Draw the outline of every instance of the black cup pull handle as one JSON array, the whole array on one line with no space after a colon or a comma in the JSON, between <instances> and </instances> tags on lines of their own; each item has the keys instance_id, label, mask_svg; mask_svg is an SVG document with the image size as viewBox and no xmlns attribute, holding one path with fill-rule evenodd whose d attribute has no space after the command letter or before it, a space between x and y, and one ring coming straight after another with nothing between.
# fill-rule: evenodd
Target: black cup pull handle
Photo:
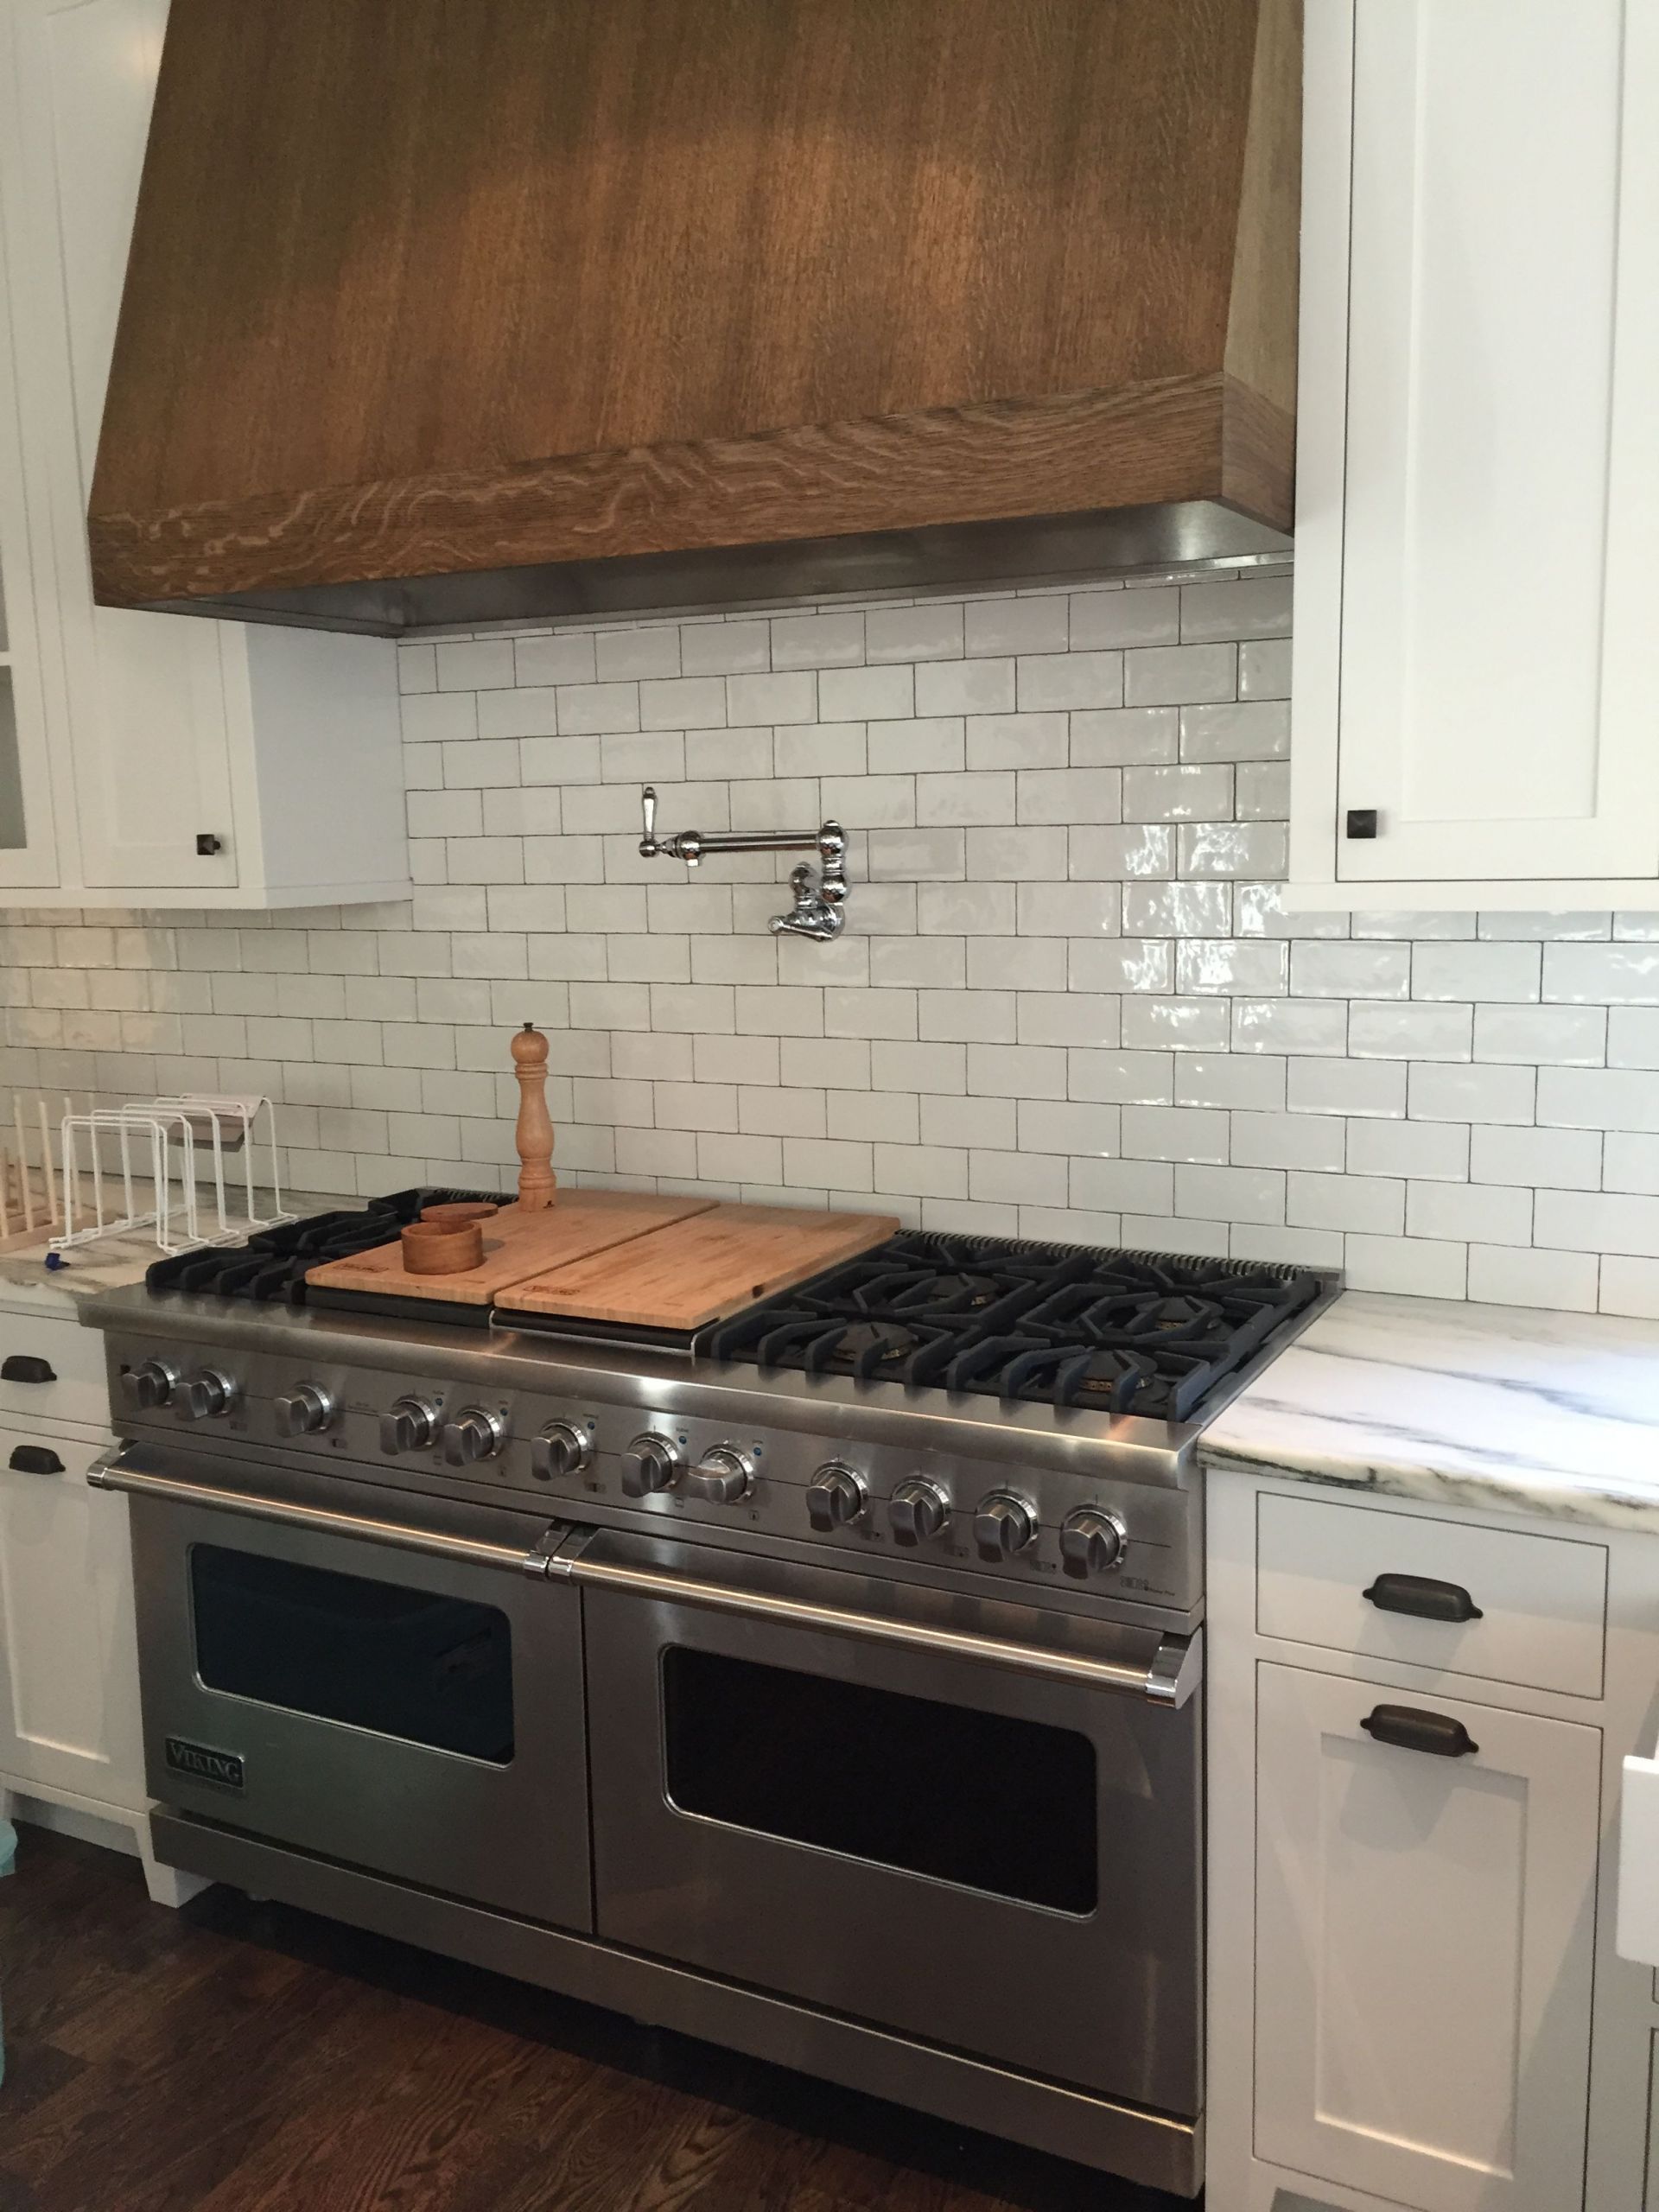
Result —
<instances>
[{"instance_id":1,"label":"black cup pull handle","mask_svg":"<svg viewBox=\"0 0 1659 2212\"><path fill-rule=\"evenodd\" d=\"M1381 1573L1362 1594L1380 1610L1446 1623L1461 1623L1484 1618L1466 1589L1453 1583L1401 1573Z\"/></svg>"},{"instance_id":2,"label":"black cup pull handle","mask_svg":"<svg viewBox=\"0 0 1659 2212\"><path fill-rule=\"evenodd\" d=\"M1377 1743L1441 1757L1456 1758L1477 1753L1479 1748L1460 1720L1450 1716L1408 1707L1379 1704L1359 1725Z\"/></svg>"},{"instance_id":3,"label":"black cup pull handle","mask_svg":"<svg viewBox=\"0 0 1659 2212\"><path fill-rule=\"evenodd\" d=\"M33 1445L18 1445L12 1449L8 1465L12 1471L41 1475L60 1474L65 1471L64 1463L59 1455L48 1447Z\"/></svg>"},{"instance_id":4,"label":"black cup pull handle","mask_svg":"<svg viewBox=\"0 0 1659 2212\"><path fill-rule=\"evenodd\" d=\"M49 1384L58 1379L48 1359L35 1355L12 1354L0 1361L0 1381L32 1384Z\"/></svg>"}]
</instances>

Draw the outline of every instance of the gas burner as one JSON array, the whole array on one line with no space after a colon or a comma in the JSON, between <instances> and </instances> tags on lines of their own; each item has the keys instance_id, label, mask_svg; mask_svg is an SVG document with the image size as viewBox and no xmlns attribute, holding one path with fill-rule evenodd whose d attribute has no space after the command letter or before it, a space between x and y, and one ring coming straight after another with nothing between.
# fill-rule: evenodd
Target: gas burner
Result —
<instances>
[{"instance_id":1,"label":"gas burner","mask_svg":"<svg viewBox=\"0 0 1659 2212\"><path fill-rule=\"evenodd\" d=\"M365 1208L333 1211L258 1232L236 1247L200 1247L155 1262L144 1277L150 1292L170 1291L246 1300L258 1303L304 1304L306 1272L325 1262L348 1256L389 1243L428 1205L460 1201L506 1203L500 1194L435 1188L413 1188L371 1200Z\"/></svg>"},{"instance_id":2,"label":"gas burner","mask_svg":"<svg viewBox=\"0 0 1659 2212\"><path fill-rule=\"evenodd\" d=\"M715 1358L876 1380L1075 1409L1177 1421L1192 1418L1218 1384L1320 1294L1321 1279L1304 1270L1249 1263L912 1232L715 1328L696 1346Z\"/></svg>"}]
</instances>

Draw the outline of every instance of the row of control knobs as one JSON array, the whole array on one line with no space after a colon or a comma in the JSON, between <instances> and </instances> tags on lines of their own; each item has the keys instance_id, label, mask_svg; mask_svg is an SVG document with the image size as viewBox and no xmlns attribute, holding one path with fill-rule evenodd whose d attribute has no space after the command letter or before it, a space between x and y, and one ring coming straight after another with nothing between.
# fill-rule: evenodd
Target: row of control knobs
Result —
<instances>
[{"instance_id":1,"label":"row of control knobs","mask_svg":"<svg viewBox=\"0 0 1659 2212\"><path fill-rule=\"evenodd\" d=\"M753 1470L746 1456L730 1446L715 1446L683 1474L678 1456L666 1438L648 1433L635 1439L622 1456L622 1488L636 1497L678 1487L698 1500L724 1504L738 1503L749 1493ZM1128 1534L1116 1514L1093 1507L1072 1511L1059 1525L1061 1560L1071 1573L1085 1575L1107 1572L1122 1563ZM1038 1520L1031 1503L1008 1491L993 1491L980 1501L973 1517L974 1541L982 1556L995 1561L1017 1554L1035 1541ZM870 1501L863 1480L852 1468L834 1461L817 1469L804 1495L811 1527L826 1534L855 1523L868 1513ZM950 1500L938 1484L913 1477L897 1484L888 1502L888 1521L896 1541L916 1547L942 1535L950 1522Z\"/></svg>"},{"instance_id":2,"label":"row of control knobs","mask_svg":"<svg viewBox=\"0 0 1659 2212\"><path fill-rule=\"evenodd\" d=\"M715 1445L688 1468L671 1439L650 1432L636 1437L621 1455L621 1489L628 1497L644 1497L672 1491L705 1503L729 1506L742 1503L753 1491L755 1471L751 1459L734 1445ZM446 1420L432 1401L407 1395L394 1401L379 1421L379 1446L389 1457L441 1446L446 1463L461 1467L497 1455L509 1439L504 1416L483 1406L463 1407ZM172 1405L181 1419L200 1420L227 1414L239 1394L232 1378L207 1368L185 1376L161 1360L146 1359L122 1375L124 1395L134 1411ZM1068 1514L1058 1530L1061 1559L1069 1572L1087 1576L1119 1567L1128 1540L1122 1520L1103 1508L1086 1507ZM971 1523L977 1551L989 1561L1015 1556L1035 1541L1039 1523L1032 1504L1010 1491L996 1491L980 1500ZM804 1495L810 1526L825 1534L857 1523L869 1510L865 1482L851 1467L832 1461L817 1469ZM909 1548L939 1538L949 1524L951 1501L937 1484L914 1477L895 1485L887 1514L894 1541ZM571 1423L553 1421L531 1440L531 1472L543 1480L568 1479L585 1471L594 1456L590 1438ZM336 1401L316 1383L302 1382L272 1402L278 1430L292 1437L323 1433L333 1425L340 1411Z\"/></svg>"}]
</instances>

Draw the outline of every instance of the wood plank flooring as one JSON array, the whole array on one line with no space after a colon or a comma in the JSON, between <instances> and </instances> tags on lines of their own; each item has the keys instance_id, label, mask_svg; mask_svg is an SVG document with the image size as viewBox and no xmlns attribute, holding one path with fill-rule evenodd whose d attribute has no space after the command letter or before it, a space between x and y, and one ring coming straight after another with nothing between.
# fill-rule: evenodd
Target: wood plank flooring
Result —
<instances>
[{"instance_id":1,"label":"wood plank flooring","mask_svg":"<svg viewBox=\"0 0 1659 2212\"><path fill-rule=\"evenodd\" d=\"M16 1878L0 1883L0 1983L8 2054L0 2100L0 2212L1179 2212L1175 2202L858 2095L302 1913L216 1888L178 1915L149 1904L135 1861L25 1826Z\"/></svg>"}]
</instances>

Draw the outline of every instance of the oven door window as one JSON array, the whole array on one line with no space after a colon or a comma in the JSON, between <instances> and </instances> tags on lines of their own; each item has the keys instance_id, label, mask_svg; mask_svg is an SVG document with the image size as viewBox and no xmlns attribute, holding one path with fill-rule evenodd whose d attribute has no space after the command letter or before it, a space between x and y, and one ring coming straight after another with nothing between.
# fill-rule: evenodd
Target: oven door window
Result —
<instances>
[{"instance_id":1,"label":"oven door window","mask_svg":"<svg viewBox=\"0 0 1659 2212\"><path fill-rule=\"evenodd\" d=\"M432 1592L210 1545L195 1545L189 1554L197 1671L207 1688L500 1765L513 1756L513 1709L510 1628L505 1614L492 1607Z\"/></svg>"},{"instance_id":2,"label":"oven door window","mask_svg":"<svg viewBox=\"0 0 1659 2212\"><path fill-rule=\"evenodd\" d=\"M662 1656L668 1796L679 1811L1079 1916L1095 1910L1098 1888L1095 1748L1087 1738L1059 1727L686 1648L671 1646Z\"/></svg>"}]
</instances>

